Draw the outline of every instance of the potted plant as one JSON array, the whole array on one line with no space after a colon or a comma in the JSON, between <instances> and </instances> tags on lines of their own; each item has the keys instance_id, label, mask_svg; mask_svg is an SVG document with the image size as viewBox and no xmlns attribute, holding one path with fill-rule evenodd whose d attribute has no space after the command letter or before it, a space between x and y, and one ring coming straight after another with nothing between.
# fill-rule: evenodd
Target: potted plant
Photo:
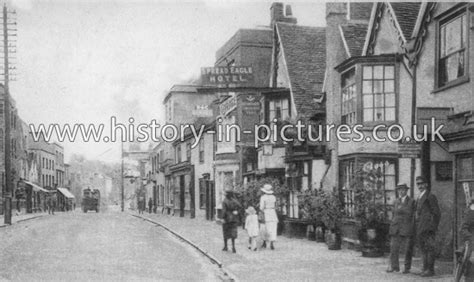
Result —
<instances>
[{"instance_id":1,"label":"potted plant","mask_svg":"<svg viewBox=\"0 0 474 282\"><path fill-rule=\"evenodd\" d=\"M359 239L361 243L361 249L363 257L381 257L384 253L384 248L388 233L387 212L384 202L383 187L381 172L375 169L365 168L356 173L356 178L354 182L355 200L355 217L360 223L359 234Z\"/></svg>"},{"instance_id":2,"label":"potted plant","mask_svg":"<svg viewBox=\"0 0 474 282\"><path fill-rule=\"evenodd\" d=\"M322 216L322 221L326 229L326 242L329 250L337 250L341 249L342 240L341 237L341 231L342 219L344 215L342 202L336 193L330 192L321 191L319 195L321 204Z\"/></svg>"},{"instance_id":3,"label":"potted plant","mask_svg":"<svg viewBox=\"0 0 474 282\"><path fill-rule=\"evenodd\" d=\"M309 223L307 227L307 235L308 239L313 241L324 242L324 225L322 221L322 208L321 199L319 191L315 190L309 190L302 193L299 198L302 216L303 219L308 220Z\"/></svg>"}]
</instances>

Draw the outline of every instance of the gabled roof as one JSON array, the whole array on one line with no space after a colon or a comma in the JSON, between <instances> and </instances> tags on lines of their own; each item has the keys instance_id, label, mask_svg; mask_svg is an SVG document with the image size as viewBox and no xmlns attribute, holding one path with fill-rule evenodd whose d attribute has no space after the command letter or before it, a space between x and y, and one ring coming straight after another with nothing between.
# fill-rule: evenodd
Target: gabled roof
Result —
<instances>
[{"instance_id":1,"label":"gabled roof","mask_svg":"<svg viewBox=\"0 0 474 282\"><path fill-rule=\"evenodd\" d=\"M411 39L415 25L420 12L420 8L422 4L421 2L392 2L389 3L393 10L394 15L406 40Z\"/></svg>"},{"instance_id":2,"label":"gabled roof","mask_svg":"<svg viewBox=\"0 0 474 282\"><path fill-rule=\"evenodd\" d=\"M324 105L317 103L312 99L321 94L322 86L324 80L326 60L326 32L324 27L310 27L278 22L275 25L281 46L282 53L286 62L288 74L290 82L290 86L297 112L300 116L308 118L314 114L317 109L324 110Z\"/></svg>"},{"instance_id":3,"label":"gabled roof","mask_svg":"<svg viewBox=\"0 0 474 282\"><path fill-rule=\"evenodd\" d=\"M348 57L361 56L363 49L367 33L368 24L364 24L360 23L361 24L345 24L340 26L342 34L341 35L344 42L349 52Z\"/></svg>"}]
</instances>

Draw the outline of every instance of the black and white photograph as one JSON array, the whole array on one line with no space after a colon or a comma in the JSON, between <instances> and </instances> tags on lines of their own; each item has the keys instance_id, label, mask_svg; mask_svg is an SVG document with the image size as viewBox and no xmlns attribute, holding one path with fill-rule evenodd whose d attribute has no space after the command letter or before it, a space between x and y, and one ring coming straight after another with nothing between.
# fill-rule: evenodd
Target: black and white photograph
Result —
<instances>
[{"instance_id":1,"label":"black and white photograph","mask_svg":"<svg viewBox=\"0 0 474 282\"><path fill-rule=\"evenodd\" d=\"M433 2L421 1L395 2L231 0L3 0L0 5L0 281L474 281L474 68L474 13L474 2Z\"/></svg>"}]
</instances>

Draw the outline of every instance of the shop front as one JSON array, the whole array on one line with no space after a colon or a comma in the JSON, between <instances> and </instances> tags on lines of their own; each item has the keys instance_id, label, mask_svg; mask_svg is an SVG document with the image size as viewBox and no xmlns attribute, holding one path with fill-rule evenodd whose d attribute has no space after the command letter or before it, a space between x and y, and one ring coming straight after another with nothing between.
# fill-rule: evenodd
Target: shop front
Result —
<instances>
[{"instance_id":1,"label":"shop front","mask_svg":"<svg viewBox=\"0 0 474 282\"><path fill-rule=\"evenodd\" d=\"M445 134L445 138L449 146L449 152L454 155L455 159L454 164L454 179L455 189L454 194L455 212L455 220L453 233L455 234L454 239L454 249L457 249L460 245L459 236L459 232L463 214L466 209L467 205L473 197L474 189L474 118L473 111L461 113L448 117L448 126L449 132Z\"/></svg>"}]
</instances>

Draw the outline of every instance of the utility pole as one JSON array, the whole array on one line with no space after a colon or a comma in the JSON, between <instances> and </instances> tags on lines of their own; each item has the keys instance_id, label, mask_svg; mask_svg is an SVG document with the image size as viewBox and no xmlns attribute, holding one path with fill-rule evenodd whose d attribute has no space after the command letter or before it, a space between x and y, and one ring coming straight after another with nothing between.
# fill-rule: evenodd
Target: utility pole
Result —
<instances>
[{"instance_id":1,"label":"utility pole","mask_svg":"<svg viewBox=\"0 0 474 282\"><path fill-rule=\"evenodd\" d=\"M121 210L123 213L124 209L124 155L123 144L123 140L121 140Z\"/></svg>"},{"instance_id":2,"label":"utility pole","mask_svg":"<svg viewBox=\"0 0 474 282\"><path fill-rule=\"evenodd\" d=\"M3 11L3 45L4 67L3 71L4 79L4 119L5 127L4 142L5 174L5 185L4 204L4 224L11 224L12 210L13 178L12 180L11 165L11 127L11 119L10 114L11 108L10 104L9 83L10 79L9 72L14 69L9 66L9 53L15 53L14 44L9 40L8 36L16 36L16 34L8 34L11 32L17 30L14 28L10 28L11 25L16 25L16 22L8 22L8 14L15 14L15 12L9 12L7 9L6 4L4 4Z\"/></svg>"}]
</instances>

